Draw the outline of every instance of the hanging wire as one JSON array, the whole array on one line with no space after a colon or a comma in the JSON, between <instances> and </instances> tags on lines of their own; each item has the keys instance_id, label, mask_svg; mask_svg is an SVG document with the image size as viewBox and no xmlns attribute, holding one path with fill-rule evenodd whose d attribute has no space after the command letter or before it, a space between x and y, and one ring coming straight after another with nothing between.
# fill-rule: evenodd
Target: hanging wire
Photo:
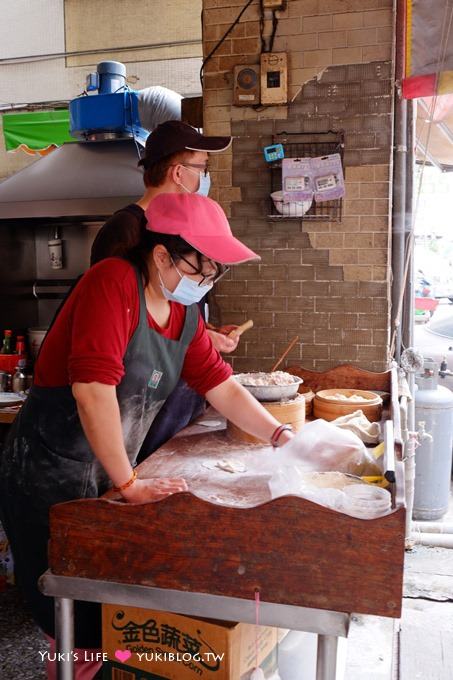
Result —
<instances>
[{"instance_id":1,"label":"hanging wire","mask_svg":"<svg viewBox=\"0 0 453 680\"><path fill-rule=\"evenodd\" d=\"M125 52L147 50L160 49L165 47L186 46L193 45L197 46L200 45L200 38L186 40L157 43L151 43L127 46L108 47L85 50L68 51L30 55L26 55L15 57L4 57L0 58L0 65L8 65L28 63L32 63L40 61L47 61L78 56L102 54L113 52ZM171 59L185 59L188 57L180 57L171 57Z\"/></svg>"},{"instance_id":2,"label":"hanging wire","mask_svg":"<svg viewBox=\"0 0 453 680\"><path fill-rule=\"evenodd\" d=\"M436 107L439 95L438 91L440 76L444 69L453 20L453 6L449 6L446 2L442 26L442 34L439 49L435 82L435 90L431 102L428 121L428 126L423 156L416 194L416 199L413 214L413 223L414 225L418 214L423 181L424 171L427 162L427 157ZM409 267L412 256L414 240L415 240L415 230L414 227L411 231L405 247L405 263L404 267L403 280L398 301L397 311L395 318L390 349L390 356L394 356L396 345L396 339L402 313L403 303ZM417 146L421 137L421 133L416 139Z\"/></svg>"},{"instance_id":3,"label":"hanging wire","mask_svg":"<svg viewBox=\"0 0 453 680\"><path fill-rule=\"evenodd\" d=\"M279 18L277 15L276 10L272 10L272 31L270 39L269 48L269 52L273 51L274 42L276 35L278 27L279 22Z\"/></svg>"},{"instance_id":4,"label":"hanging wire","mask_svg":"<svg viewBox=\"0 0 453 680\"><path fill-rule=\"evenodd\" d=\"M273 9L272 12L272 28L268 43L264 36L265 22L265 9L263 0L260 0L260 33L261 49L261 53L270 53L273 51L274 43L276 35L278 28L279 21L279 17L276 12L279 10Z\"/></svg>"},{"instance_id":5,"label":"hanging wire","mask_svg":"<svg viewBox=\"0 0 453 680\"><path fill-rule=\"evenodd\" d=\"M212 57L219 47L220 47L227 37L239 22L242 16L254 0L248 0L234 21L213 48L204 59L201 66L199 74L200 82L203 87L203 74L205 66Z\"/></svg>"},{"instance_id":6,"label":"hanging wire","mask_svg":"<svg viewBox=\"0 0 453 680\"><path fill-rule=\"evenodd\" d=\"M265 13L263 0L260 0L260 33L261 49L261 53L264 53L266 50L266 44L264 36L265 20Z\"/></svg>"}]
</instances>

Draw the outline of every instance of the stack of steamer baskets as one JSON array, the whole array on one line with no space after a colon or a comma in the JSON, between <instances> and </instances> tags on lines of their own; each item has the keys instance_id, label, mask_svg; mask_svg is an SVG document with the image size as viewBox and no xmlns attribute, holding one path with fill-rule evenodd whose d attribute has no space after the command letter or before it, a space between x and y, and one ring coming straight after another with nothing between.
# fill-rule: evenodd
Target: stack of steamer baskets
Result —
<instances>
[{"instance_id":1,"label":"stack of steamer baskets","mask_svg":"<svg viewBox=\"0 0 453 680\"><path fill-rule=\"evenodd\" d=\"M362 411L369 421L374 422L381 420L383 402L381 396L374 392L365 390L335 388L318 391L314 397L313 406L313 411L315 418L321 418L327 421L331 421L343 416L350 414L358 410Z\"/></svg>"},{"instance_id":2,"label":"stack of steamer baskets","mask_svg":"<svg viewBox=\"0 0 453 680\"><path fill-rule=\"evenodd\" d=\"M257 400L261 402L262 406L280 422L291 424L295 432L299 431L305 422L306 402L303 394L299 393L303 380L297 376L281 371L276 371L271 373L244 373L234 375L235 379L247 389ZM228 430L234 437L243 441L255 443L262 441L244 431L228 421Z\"/></svg>"}]
</instances>

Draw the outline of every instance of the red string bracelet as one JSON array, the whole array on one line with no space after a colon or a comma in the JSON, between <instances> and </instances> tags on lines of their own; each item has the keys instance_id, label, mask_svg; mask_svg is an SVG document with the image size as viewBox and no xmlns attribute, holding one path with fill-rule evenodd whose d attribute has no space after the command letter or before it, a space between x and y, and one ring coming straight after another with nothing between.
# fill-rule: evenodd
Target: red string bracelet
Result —
<instances>
[{"instance_id":1,"label":"red string bracelet","mask_svg":"<svg viewBox=\"0 0 453 680\"><path fill-rule=\"evenodd\" d=\"M278 445L278 440L284 431L288 431L292 432L293 431L293 427L289 424L283 424L276 428L276 429L272 435L270 441L272 447L276 448L280 445Z\"/></svg>"}]
</instances>

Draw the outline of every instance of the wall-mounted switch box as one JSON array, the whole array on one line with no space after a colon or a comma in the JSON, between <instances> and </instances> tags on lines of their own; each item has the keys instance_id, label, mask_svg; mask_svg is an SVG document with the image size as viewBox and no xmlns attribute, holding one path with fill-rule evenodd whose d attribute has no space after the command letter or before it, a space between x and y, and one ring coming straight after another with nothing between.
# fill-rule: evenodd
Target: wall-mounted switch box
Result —
<instances>
[{"instance_id":1,"label":"wall-mounted switch box","mask_svg":"<svg viewBox=\"0 0 453 680\"><path fill-rule=\"evenodd\" d=\"M261 104L265 105L280 104L286 104L288 96L288 77L287 54L283 52L279 53L262 53L260 58L261 64Z\"/></svg>"},{"instance_id":2,"label":"wall-mounted switch box","mask_svg":"<svg viewBox=\"0 0 453 680\"><path fill-rule=\"evenodd\" d=\"M285 0L263 0L263 8L266 9L282 9L285 3Z\"/></svg>"}]
</instances>

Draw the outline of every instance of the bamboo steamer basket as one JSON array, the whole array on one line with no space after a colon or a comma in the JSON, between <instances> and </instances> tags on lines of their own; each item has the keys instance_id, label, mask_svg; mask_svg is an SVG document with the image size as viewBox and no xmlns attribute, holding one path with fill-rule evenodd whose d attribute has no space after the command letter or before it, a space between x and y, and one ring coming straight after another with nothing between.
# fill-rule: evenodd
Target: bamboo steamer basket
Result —
<instances>
[{"instance_id":1,"label":"bamboo steamer basket","mask_svg":"<svg viewBox=\"0 0 453 680\"><path fill-rule=\"evenodd\" d=\"M306 418L312 415L313 407L313 402L315 394L309 386L303 385L299 385L299 393L303 395L305 400L305 416Z\"/></svg>"},{"instance_id":2,"label":"bamboo steamer basket","mask_svg":"<svg viewBox=\"0 0 453 680\"><path fill-rule=\"evenodd\" d=\"M351 389L341 389L330 389L317 392L313 401L313 413L316 418L321 418L327 421L332 421L339 417L361 410L370 422L375 422L381 420L382 410L382 398L377 394L370 391ZM356 395L363 398L360 400L348 402L331 398L337 394L343 394L348 397Z\"/></svg>"},{"instance_id":3,"label":"bamboo steamer basket","mask_svg":"<svg viewBox=\"0 0 453 680\"><path fill-rule=\"evenodd\" d=\"M299 431L305 423L305 400L300 393L297 397L291 400L280 402L261 402L262 406L281 423L292 425L295 432ZM242 430L228 420L227 429L229 434L236 439L249 443L261 443L262 440Z\"/></svg>"}]
</instances>

